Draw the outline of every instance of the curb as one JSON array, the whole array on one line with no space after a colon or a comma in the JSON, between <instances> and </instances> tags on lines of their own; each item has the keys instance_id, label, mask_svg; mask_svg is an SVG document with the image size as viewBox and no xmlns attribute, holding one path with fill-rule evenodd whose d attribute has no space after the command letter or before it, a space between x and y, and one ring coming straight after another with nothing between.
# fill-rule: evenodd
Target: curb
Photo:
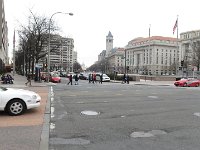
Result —
<instances>
[{"instance_id":1,"label":"curb","mask_svg":"<svg viewBox=\"0 0 200 150\"><path fill-rule=\"evenodd\" d=\"M47 102L44 115L44 121L42 129L41 138L40 136L40 141L39 150L49 150L49 141L50 125L50 118L51 112L50 108L51 110L50 106L51 92L51 86L49 86L48 89L48 95Z\"/></svg>"}]
</instances>

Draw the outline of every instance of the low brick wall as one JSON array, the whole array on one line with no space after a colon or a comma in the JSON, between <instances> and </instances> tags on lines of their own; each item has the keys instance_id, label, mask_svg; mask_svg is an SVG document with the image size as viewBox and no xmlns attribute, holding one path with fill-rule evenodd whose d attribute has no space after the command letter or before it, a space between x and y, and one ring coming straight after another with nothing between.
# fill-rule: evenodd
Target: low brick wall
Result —
<instances>
[{"instance_id":1,"label":"low brick wall","mask_svg":"<svg viewBox=\"0 0 200 150\"><path fill-rule=\"evenodd\" d=\"M176 81L176 76L149 76L145 75L147 76L143 75L129 74L130 81L140 81L140 79L144 80L159 81ZM123 74L118 74L116 80L121 80L123 78Z\"/></svg>"},{"instance_id":2,"label":"low brick wall","mask_svg":"<svg viewBox=\"0 0 200 150\"><path fill-rule=\"evenodd\" d=\"M129 80L132 81L140 81L140 76L138 75L128 74L129 76ZM124 75L122 74L118 74L117 76L117 80L122 80L122 79Z\"/></svg>"},{"instance_id":3,"label":"low brick wall","mask_svg":"<svg viewBox=\"0 0 200 150\"><path fill-rule=\"evenodd\" d=\"M140 79L146 80L159 81L176 81L176 77L174 76L140 76Z\"/></svg>"}]
</instances>

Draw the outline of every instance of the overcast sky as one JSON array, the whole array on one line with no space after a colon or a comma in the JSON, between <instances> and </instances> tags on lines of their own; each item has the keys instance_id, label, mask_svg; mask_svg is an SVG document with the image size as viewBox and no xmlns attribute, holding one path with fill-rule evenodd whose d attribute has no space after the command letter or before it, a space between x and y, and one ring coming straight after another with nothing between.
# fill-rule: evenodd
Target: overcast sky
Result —
<instances>
[{"instance_id":1,"label":"overcast sky","mask_svg":"<svg viewBox=\"0 0 200 150\"><path fill-rule=\"evenodd\" d=\"M106 49L106 36L110 30L114 39L114 47L125 47L129 41L137 37L148 37L149 31L149 26L151 23L151 36L159 36L176 37L176 34L173 35L173 27L178 16L179 24L178 28L180 33L192 30L196 30L200 29L200 21L199 4L198 0L55 0L4 0L6 19L8 23L9 35L9 43L10 57L12 57L12 48L13 50L12 42L14 29L18 29L19 25L24 23L27 21L27 17L30 15L29 10L30 9L39 15L51 16L54 13L60 11L68 13L73 12L74 16L59 14L55 15L53 18L61 29L61 35L67 37L71 37L74 39L75 49L78 53L78 60L81 64L84 63L87 67L94 63L98 59L98 55L101 51Z\"/></svg>"}]
</instances>

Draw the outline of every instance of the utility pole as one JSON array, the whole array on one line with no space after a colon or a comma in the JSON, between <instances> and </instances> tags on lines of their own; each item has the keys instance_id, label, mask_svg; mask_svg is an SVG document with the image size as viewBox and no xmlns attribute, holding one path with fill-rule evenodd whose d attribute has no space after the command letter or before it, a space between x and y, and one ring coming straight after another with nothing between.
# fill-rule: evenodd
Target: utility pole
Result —
<instances>
[{"instance_id":1,"label":"utility pole","mask_svg":"<svg viewBox=\"0 0 200 150\"><path fill-rule=\"evenodd\" d=\"M14 30L13 43L13 77L15 74L15 30Z\"/></svg>"}]
</instances>

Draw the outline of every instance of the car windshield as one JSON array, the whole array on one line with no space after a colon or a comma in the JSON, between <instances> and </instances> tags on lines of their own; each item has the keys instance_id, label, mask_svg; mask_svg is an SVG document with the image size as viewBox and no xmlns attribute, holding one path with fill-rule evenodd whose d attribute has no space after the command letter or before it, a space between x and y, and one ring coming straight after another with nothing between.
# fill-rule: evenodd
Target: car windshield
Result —
<instances>
[{"instance_id":1,"label":"car windshield","mask_svg":"<svg viewBox=\"0 0 200 150\"><path fill-rule=\"evenodd\" d=\"M109 77L105 74L103 74L103 77Z\"/></svg>"},{"instance_id":2,"label":"car windshield","mask_svg":"<svg viewBox=\"0 0 200 150\"><path fill-rule=\"evenodd\" d=\"M53 74L52 77L59 77L59 75L57 74Z\"/></svg>"}]
</instances>

